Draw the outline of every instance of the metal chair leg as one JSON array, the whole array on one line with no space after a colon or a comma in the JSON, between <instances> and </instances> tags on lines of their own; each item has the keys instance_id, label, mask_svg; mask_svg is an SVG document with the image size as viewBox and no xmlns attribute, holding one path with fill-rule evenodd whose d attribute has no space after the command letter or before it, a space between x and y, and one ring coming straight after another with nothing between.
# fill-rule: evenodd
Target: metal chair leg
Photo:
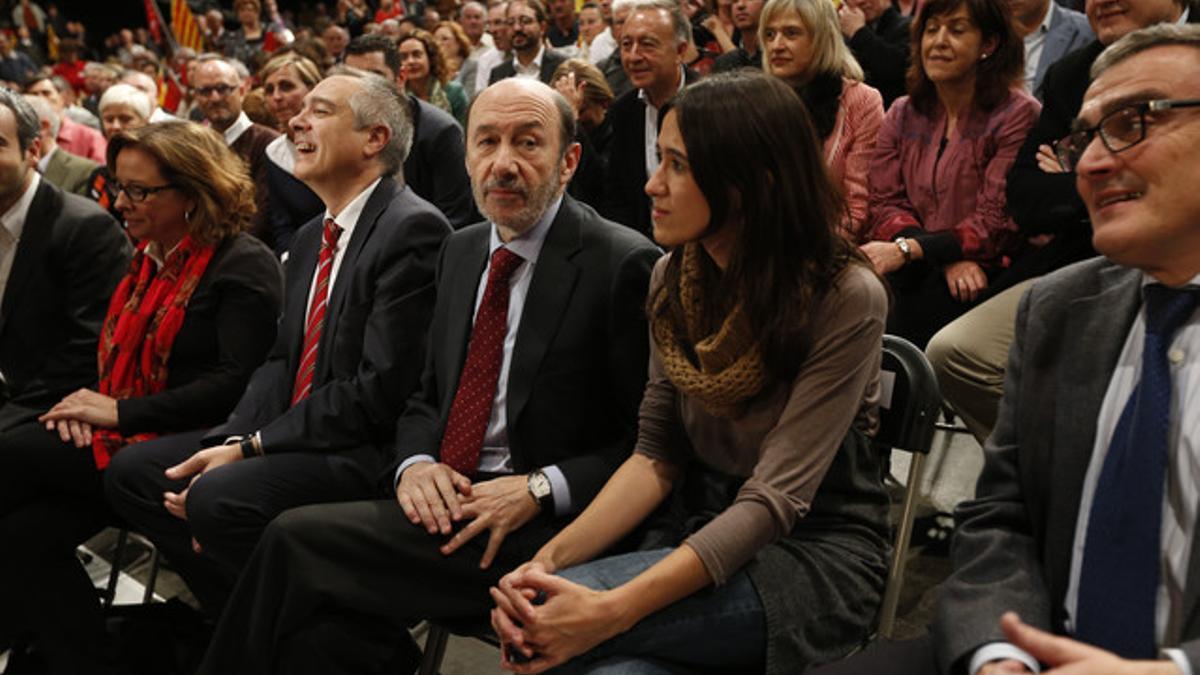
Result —
<instances>
[{"instance_id":1,"label":"metal chair leg","mask_svg":"<svg viewBox=\"0 0 1200 675\"><path fill-rule=\"evenodd\" d=\"M114 602L121 569L120 562L124 555L129 536L129 532L122 528L119 532L110 570L107 587L104 594L103 601L103 605L104 609L111 608Z\"/></svg>"},{"instance_id":2,"label":"metal chair leg","mask_svg":"<svg viewBox=\"0 0 1200 675\"><path fill-rule=\"evenodd\" d=\"M917 453L912 454L902 512L894 546L893 556L889 568L884 598L880 612L879 635L886 639L893 639L896 615L903 583L906 561L919 491L924 455Z\"/></svg>"},{"instance_id":3,"label":"metal chair leg","mask_svg":"<svg viewBox=\"0 0 1200 675\"><path fill-rule=\"evenodd\" d=\"M160 559L158 549L151 546L151 555L149 575L145 587L143 597L142 604L151 604L154 596L157 578L160 566Z\"/></svg>"},{"instance_id":4,"label":"metal chair leg","mask_svg":"<svg viewBox=\"0 0 1200 675\"><path fill-rule=\"evenodd\" d=\"M419 675L437 675L444 657L450 632L444 627L430 622L421 665L418 671Z\"/></svg>"}]
</instances>

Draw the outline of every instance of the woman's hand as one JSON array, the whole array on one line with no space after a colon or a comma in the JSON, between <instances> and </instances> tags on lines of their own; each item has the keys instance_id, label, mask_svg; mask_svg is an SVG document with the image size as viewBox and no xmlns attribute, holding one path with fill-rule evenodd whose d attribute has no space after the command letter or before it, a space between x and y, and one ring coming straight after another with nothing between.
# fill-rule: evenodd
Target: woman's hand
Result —
<instances>
[{"instance_id":1,"label":"woman's hand","mask_svg":"<svg viewBox=\"0 0 1200 675\"><path fill-rule=\"evenodd\" d=\"M947 265L944 269L945 278L951 295L960 302L973 302L988 285L988 279L980 266L973 261L964 260Z\"/></svg>"},{"instance_id":2,"label":"woman's hand","mask_svg":"<svg viewBox=\"0 0 1200 675\"><path fill-rule=\"evenodd\" d=\"M584 101L584 91L586 87L586 82L577 80L573 72L569 72L554 82L554 87L567 101L575 112L577 119L581 113Z\"/></svg>"},{"instance_id":3,"label":"woman's hand","mask_svg":"<svg viewBox=\"0 0 1200 675\"><path fill-rule=\"evenodd\" d=\"M47 430L53 430L58 427L58 422L71 420L84 423L93 428L116 428L118 424L117 400L88 389L80 389L66 397L47 412L38 418L46 426Z\"/></svg>"},{"instance_id":4,"label":"woman's hand","mask_svg":"<svg viewBox=\"0 0 1200 675\"><path fill-rule=\"evenodd\" d=\"M610 592L593 590L543 571L538 563L532 563L506 576L510 586L504 591L494 587L491 592L498 605L492 612L493 625L507 647L501 653L501 668L520 673L540 673L587 651L627 629L623 617L613 601ZM524 663L516 663L509 658L514 649L531 659ZM544 603L534 606L529 599L540 595L545 598ZM512 604L514 593L521 596L522 604Z\"/></svg>"},{"instance_id":5,"label":"woman's hand","mask_svg":"<svg viewBox=\"0 0 1200 675\"><path fill-rule=\"evenodd\" d=\"M866 255L878 273L882 275L891 273L900 269L906 264L905 256L894 242L872 241L860 246L860 250Z\"/></svg>"},{"instance_id":6,"label":"woman's hand","mask_svg":"<svg viewBox=\"0 0 1200 675\"><path fill-rule=\"evenodd\" d=\"M1036 157L1039 168L1044 172L1053 174L1066 172L1052 147L1046 143L1039 146Z\"/></svg>"}]
</instances>

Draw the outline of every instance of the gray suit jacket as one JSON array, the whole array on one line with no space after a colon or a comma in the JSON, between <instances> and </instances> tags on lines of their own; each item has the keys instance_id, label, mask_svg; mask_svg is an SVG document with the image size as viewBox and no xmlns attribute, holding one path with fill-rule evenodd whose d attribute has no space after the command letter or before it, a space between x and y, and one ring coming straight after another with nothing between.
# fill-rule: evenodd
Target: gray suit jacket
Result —
<instances>
[{"instance_id":1,"label":"gray suit jacket","mask_svg":"<svg viewBox=\"0 0 1200 675\"><path fill-rule=\"evenodd\" d=\"M86 197L88 192L90 177L99 164L89 159L77 156L60 148L50 158L43 176L46 180L67 192Z\"/></svg>"},{"instance_id":2,"label":"gray suit jacket","mask_svg":"<svg viewBox=\"0 0 1200 675\"><path fill-rule=\"evenodd\" d=\"M1094 40L1094 34L1084 14L1061 6L1057 2L1052 2L1049 10L1052 14L1051 22L1036 71L1032 92L1039 100L1043 99L1042 87L1046 72L1050 66L1072 51L1080 48Z\"/></svg>"},{"instance_id":3,"label":"gray suit jacket","mask_svg":"<svg viewBox=\"0 0 1200 675\"><path fill-rule=\"evenodd\" d=\"M1099 411L1117 361L1141 304L1141 273L1098 257L1063 268L1038 280L1021 300L997 425L985 445L985 465L974 500L962 504L955 514L958 527L953 546L954 573L944 584L933 629L942 672L961 672L974 650L985 643L1004 640L998 624L1003 611L1015 610L1026 623L1064 635L1065 610L1062 604L1068 587L1074 534L1085 473L1092 454ZM1180 646L1195 669L1200 667L1200 576L1200 547L1194 547L1190 557L1182 636L1161 646Z\"/></svg>"}]
</instances>

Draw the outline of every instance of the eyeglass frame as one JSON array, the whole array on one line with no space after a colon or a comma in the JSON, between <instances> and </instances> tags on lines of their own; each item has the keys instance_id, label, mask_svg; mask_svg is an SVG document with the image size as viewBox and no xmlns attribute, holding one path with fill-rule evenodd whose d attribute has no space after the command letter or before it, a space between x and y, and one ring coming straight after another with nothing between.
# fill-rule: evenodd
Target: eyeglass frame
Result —
<instances>
[{"instance_id":1,"label":"eyeglass frame","mask_svg":"<svg viewBox=\"0 0 1200 675\"><path fill-rule=\"evenodd\" d=\"M1143 142L1147 135L1146 114L1151 113L1158 113L1176 109L1200 107L1200 99L1157 99L1127 104L1108 112L1100 118L1095 126L1077 129L1053 144L1054 153L1061 166L1068 172L1074 171L1083 154L1098 135L1106 149L1113 154L1118 154ZM1137 139L1127 142L1121 139L1109 139L1109 133L1104 131L1105 123L1120 114L1127 114L1131 110L1136 111L1139 133ZM1071 155L1072 140L1085 136L1087 140L1080 145L1074 158Z\"/></svg>"},{"instance_id":2,"label":"eyeglass frame","mask_svg":"<svg viewBox=\"0 0 1200 675\"><path fill-rule=\"evenodd\" d=\"M213 93L223 98L231 94L238 89L238 86L223 84L218 85L212 85L204 87L196 87L192 90L194 95L201 98L209 98Z\"/></svg>"},{"instance_id":3,"label":"eyeglass frame","mask_svg":"<svg viewBox=\"0 0 1200 675\"><path fill-rule=\"evenodd\" d=\"M132 203L142 203L149 197L157 193L168 189L177 188L177 185L169 183L164 185L148 187L134 185L130 186L124 185L114 180L111 184L114 190L114 195L118 196L123 192Z\"/></svg>"}]
</instances>

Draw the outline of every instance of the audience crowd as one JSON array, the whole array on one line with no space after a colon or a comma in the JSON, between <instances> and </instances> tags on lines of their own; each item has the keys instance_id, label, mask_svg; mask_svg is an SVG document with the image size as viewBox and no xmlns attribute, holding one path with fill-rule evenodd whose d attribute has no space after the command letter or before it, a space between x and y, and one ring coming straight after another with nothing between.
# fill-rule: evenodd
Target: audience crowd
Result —
<instances>
[{"instance_id":1,"label":"audience crowd","mask_svg":"<svg viewBox=\"0 0 1200 675\"><path fill-rule=\"evenodd\" d=\"M202 46L181 46L166 20L97 37L54 5L15 0L0 18L0 654L9 649L7 673L411 673L423 656L408 630L422 620L495 632L501 668L521 673L821 672L825 673L1200 672L1200 558L1194 550L1200 477L1200 27L1194 0L346 0L280 7L276 0L190 1ZM890 558L888 450L874 440L893 388L880 363L885 332L925 350L943 394L943 416L960 418L985 449L976 496L956 509L952 561L928 636L899 643L872 642ZM194 655L147 666L135 633L114 631L75 550L109 525L144 534L191 589L203 621Z\"/></svg>"}]
</instances>

